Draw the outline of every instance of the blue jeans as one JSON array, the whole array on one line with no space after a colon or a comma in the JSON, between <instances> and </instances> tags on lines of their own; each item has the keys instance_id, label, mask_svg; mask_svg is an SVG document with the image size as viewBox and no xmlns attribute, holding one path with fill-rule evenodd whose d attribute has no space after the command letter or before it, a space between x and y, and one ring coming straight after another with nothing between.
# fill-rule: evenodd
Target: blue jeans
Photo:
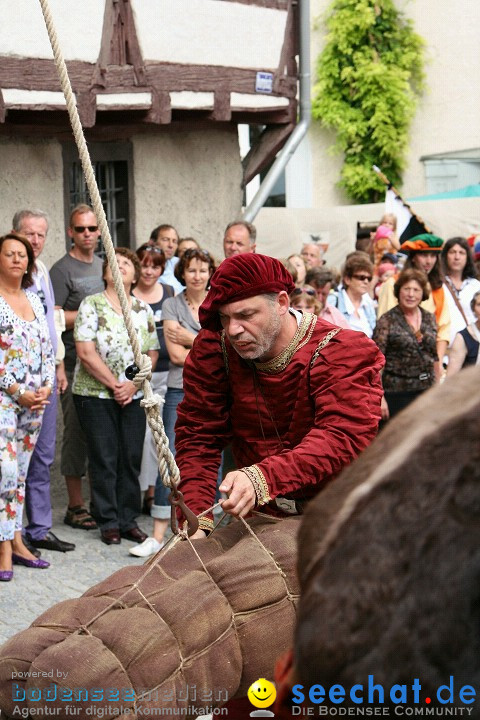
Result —
<instances>
[{"instance_id":1,"label":"blue jeans","mask_svg":"<svg viewBox=\"0 0 480 720\"><path fill-rule=\"evenodd\" d=\"M136 517L140 514L141 496L138 478L140 471L146 419L139 400L134 400L122 408L115 400L73 395L80 422L87 441L89 471L95 516L102 530L115 529L125 532L137 526Z\"/></svg>"},{"instance_id":2,"label":"blue jeans","mask_svg":"<svg viewBox=\"0 0 480 720\"><path fill-rule=\"evenodd\" d=\"M174 430L177 417L177 406L183 400L184 392L182 389L172 388L168 388L165 396L165 400L163 410L163 421L171 452L175 456L175 434ZM151 516L158 519L168 519L170 516L170 504L168 500L170 489L164 486L163 482L158 474L155 486L154 497L154 501L151 511Z\"/></svg>"},{"instance_id":3,"label":"blue jeans","mask_svg":"<svg viewBox=\"0 0 480 720\"><path fill-rule=\"evenodd\" d=\"M171 388L167 388L167 389L163 411L163 421L171 452L175 456L175 434L174 430L177 417L177 405L183 400L184 394L183 389Z\"/></svg>"}]
</instances>

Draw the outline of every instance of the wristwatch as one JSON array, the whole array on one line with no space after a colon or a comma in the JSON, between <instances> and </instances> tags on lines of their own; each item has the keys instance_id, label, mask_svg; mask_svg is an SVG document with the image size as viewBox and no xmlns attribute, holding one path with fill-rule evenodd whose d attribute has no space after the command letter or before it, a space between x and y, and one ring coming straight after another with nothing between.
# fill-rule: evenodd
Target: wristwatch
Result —
<instances>
[{"instance_id":1,"label":"wristwatch","mask_svg":"<svg viewBox=\"0 0 480 720\"><path fill-rule=\"evenodd\" d=\"M20 398L26 391L24 386L20 385L19 386L15 392L11 394L12 399L13 399L18 402Z\"/></svg>"}]
</instances>

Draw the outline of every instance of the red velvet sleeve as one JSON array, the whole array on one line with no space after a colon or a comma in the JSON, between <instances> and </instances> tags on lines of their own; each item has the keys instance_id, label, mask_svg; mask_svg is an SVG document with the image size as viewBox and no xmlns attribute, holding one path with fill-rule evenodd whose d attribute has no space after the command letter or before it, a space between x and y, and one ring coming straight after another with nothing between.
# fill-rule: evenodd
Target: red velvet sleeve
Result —
<instances>
[{"instance_id":1,"label":"red velvet sleeve","mask_svg":"<svg viewBox=\"0 0 480 720\"><path fill-rule=\"evenodd\" d=\"M309 497L318 492L323 484L333 478L361 452L375 437L381 415L380 405L383 392L379 373L384 364L384 359L377 346L362 333L342 329L321 352L310 371L309 396L301 401L314 403L314 424L305 436L291 449L265 459L257 464L265 478L272 498L294 493L298 497Z\"/></svg>"},{"instance_id":2,"label":"red velvet sleeve","mask_svg":"<svg viewBox=\"0 0 480 720\"><path fill-rule=\"evenodd\" d=\"M196 514L204 511L214 503L218 471L221 460L221 451L230 442L231 436L228 412L228 382L219 333L203 330L198 335L186 360L183 373L185 399L178 405L175 432L176 460L180 471L182 492L187 506Z\"/></svg>"}]
</instances>

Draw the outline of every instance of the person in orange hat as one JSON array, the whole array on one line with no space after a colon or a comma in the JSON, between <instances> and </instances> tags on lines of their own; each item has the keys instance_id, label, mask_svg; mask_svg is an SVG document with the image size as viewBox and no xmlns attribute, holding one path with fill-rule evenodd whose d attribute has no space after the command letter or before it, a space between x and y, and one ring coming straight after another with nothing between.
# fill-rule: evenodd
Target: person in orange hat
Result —
<instances>
[{"instance_id":1,"label":"person in orange hat","mask_svg":"<svg viewBox=\"0 0 480 720\"><path fill-rule=\"evenodd\" d=\"M444 290L440 256L444 240L430 233L423 233L404 242L401 246L401 251L408 254L404 269L413 268L421 270L427 274L431 290L429 298L420 303L423 309L435 314L437 325L437 351L438 359L435 363L435 374L438 381L442 373L443 359L450 341L450 313ZM394 287L398 274L387 279L381 287L378 300L377 320L386 312L397 305L398 301L394 293Z\"/></svg>"},{"instance_id":2,"label":"person in orange hat","mask_svg":"<svg viewBox=\"0 0 480 720\"><path fill-rule=\"evenodd\" d=\"M375 437L380 417L381 386L379 373L385 361L375 344L362 334L334 326L311 313L300 314L289 307L289 294L295 286L291 275L277 259L258 254L240 254L226 259L212 276L210 289L199 311L200 330L184 366L184 399L179 406L176 428L176 455L185 503L196 515L205 512L213 505L221 450L230 442L238 469L226 475L219 488L228 497L222 501L222 509L230 515L245 517L257 506L267 513L282 517L302 512L304 504L338 474ZM193 537L203 536L214 527L211 513L207 513L199 522L200 529Z\"/></svg>"}]
</instances>

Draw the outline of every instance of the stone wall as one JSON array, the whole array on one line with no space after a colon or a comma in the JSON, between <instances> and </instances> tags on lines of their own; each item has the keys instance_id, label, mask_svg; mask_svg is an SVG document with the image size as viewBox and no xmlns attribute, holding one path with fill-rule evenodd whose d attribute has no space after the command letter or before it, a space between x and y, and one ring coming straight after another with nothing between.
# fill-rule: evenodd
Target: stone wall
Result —
<instances>
[{"instance_id":1,"label":"stone wall","mask_svg":"<svg viewBox=\"0 0 480 720\"><path fill-rule=\"evenodd\" d=\"M42 257L48 266L65 253L63 178L63 169L61 145L55 140L35 140L29 141L0 138L0 233L4 234L11 230L13 214L18 210L27 207L42 209L49 214L50 228L47 244Z\"/></svg>"},{"instance_id":2,"label":"stone wall","mask_svg":"<svg viewBox=\"0 0 480 720\"><path fill-rule=\"evenodd\" d=\"M241 183L242 173L236 127L227 129L216 129L180 131L162 128L158 133L132 137L134 186L130 190L130 211L135 232L134 242L138 245L147 240L153 227L164 222L172 223L182 236L190 235L195 237L218 256L222 258L221 245L225 224L240 215L242 198ZM25 207L45 209L50 218L49 237L42 257L48 266L65 253L66 243L65 227L69 209L64 207L64 174L61 143L56 140L18 140L5 138L0 138L0 234L10 231L13 214L19 209Z\"/></svg>"},{"instance_id":3,"label":"stone wall","mask_svg":"<svg viewBox=\"0 0 480 720\"><path fill-rule=\"evenodd\" d=\"M175 226L181 236L193 236L205 247L215 253L217 257L223 257L222 250L223 231L227 223L241 215L242 192L241 188L242 172L236 128L224 130L213 129L198 133L193 130L184 132L179 131L163 132L154 138L142 136L134 137L134 170L136 230L137 244L145 242L155 226L161 223L170 223Z\"/></svg>"}]
</instances>

